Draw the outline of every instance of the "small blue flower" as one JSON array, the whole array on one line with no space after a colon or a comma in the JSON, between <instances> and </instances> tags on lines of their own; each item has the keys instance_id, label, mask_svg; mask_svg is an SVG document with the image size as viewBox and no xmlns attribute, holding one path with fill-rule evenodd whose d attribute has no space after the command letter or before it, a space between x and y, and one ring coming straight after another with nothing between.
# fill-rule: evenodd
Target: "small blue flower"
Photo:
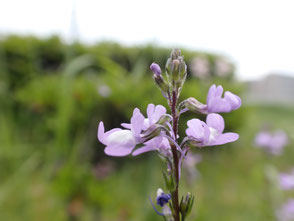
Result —
<instances>
[{"instance_id":1,"label":"small blue flower","mask_svg":"<svg viewBox=\"0 0 294 221\"><path fill-rule=\"evenodd\" d=\"M163 190L159 188L157 191L157 195L156 202L157 200L157 205L160 205L162 208L167 202L168 204L168 202L171 198L170 194L166 194L162 191Z\"/></svg>"}]
</instances>

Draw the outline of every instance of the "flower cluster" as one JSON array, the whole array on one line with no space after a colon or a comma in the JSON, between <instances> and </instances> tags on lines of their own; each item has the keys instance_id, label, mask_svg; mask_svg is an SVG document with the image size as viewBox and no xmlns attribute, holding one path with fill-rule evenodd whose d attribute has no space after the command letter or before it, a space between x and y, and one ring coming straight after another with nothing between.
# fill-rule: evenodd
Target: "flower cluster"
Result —
<instances>
[{"instance_id":1,"label":"flower cluster","mask_svg":"<svg viewBox=\"0 0 294 221\"><path fill-rule=\"evenodd\" d=\"M294 199L290 198L291 199L288 199L286 203L285 203L277 210L276 214L279 221L290 221L294 220ZM294 190L294 167L290 173L283 173L279 174L279 187L283 190L285 191Z\"/></svg>"},{"instance_id":2,"label":"flower cluster","mask_svg":"<svg viewBox=\"0 0 294 221\"><path fill-rule=\"evenodd\" d=\"M106 154L112 156L125 156L131 154L134 156L150 151L154 151L156 150L168 156L171 152L170 139L175 139L175 135L171 129L170 121L172 116L166 113L166 108L160 105L149 104L147 108L147 118L145 118L138 108L134 109L133 114L129 123L122 123L123 129L119 128L115 128L109 131L105 132L104 125L102 121L98 124L98 140L106 146L105 151ZM239 135L235 133L223 133L225 126L224 120L221 115L214 113L209 113L206 118L206 122L194 118L188 121L187 124L186 135L191 144L198 147L220 145L227 143L236 141L239 137ZM143 144L143 145L135 150L135 147L139 144ZM232 108L231 103L228 103L229 108ZM214 84L211 88L215 88Z\"/></svg>"},{"instance_id":3,"label":"flower cluster","mask_svg":"<svg viewBox=\"0 0 294 221\"><path fill-rule=\"evenodd\" d=\"M228 91L223 94L223 90L222 86L212 85L208 91L206 104L201 103L196 99L191 97L179 103L178 100L187 75L187 67L179 49L174 49L167 61L165 68L166 76L163 76L160 66L156 63L152 63L150 68L153 73L153 79L161 91L162 95L166 98L172 114L168 114L166 108L161 105L148 104L146 118L137 107L134 110L130 122L121 124L122 128L115 128L109 131L105 132L104 125L102 121L98 124L98 140L106 146L104 151L107 155L120 157L129 155L136 156L143 153L155 150L167 165L167 169L163 172L166 188L170 193L166 194L159 188L157 195L157 204L163 209L162 213L156 210L159 214L164 216L166 220L171 220L175 221L184 220L191 210L195 198L189 193L179 202L178 190L181 168L188 155L189 149L193 147L199 147L220 145L236 141L239 137L237 133L227 132L224 133L225 125L224 118L218 113L227 113L237 109L241 106L241 99L236 95ZM204 122L196 118L191 119L187 122L186 137L179 142L180 138L178 134L178 126L180 115L187 111L191 111L206 115L206 121Z\"/></svg>"},{"instance_id":4,"label":"flower cluster","mask_svg":"<svg viewBox=\"0 0 294 221\"><path fill-rule=\"evenodd\" d=\"M288 144L288 138L285 132L281 130L271 133L267 131L263 131L259 132L255 138L255 145L258 147L263 149L268 153L275 155L281 155L283 152L284 147Z\"/></svg>"},{"instance_id":5,"label":"flower cluster","mask_svg":"<svg viewBox=\"0 0 294 221\"><path fill-rule=\"evenodd\" d=\"M270 182L275 187L279 187L276 192L271 194L275 194L272 198L274 201L273 205L275 205L274 209L276 216L279 221L289 221L294 220L294 199L289 200L281 206L277 206L274 204L281 204L280 199L281 201L283 195L281 190L285 191L294 190L294 169L289 173L282 173L278 174L274 166L268 165L267 168L267 176ZM271 155L282 155L285 147L289 142L287 135L284 131L280 130L274 132L270 132L265 130L258 133L255 138L254 142L255 142L256 147L263 149L267 153Z\"/></svg>"}]
</instances>

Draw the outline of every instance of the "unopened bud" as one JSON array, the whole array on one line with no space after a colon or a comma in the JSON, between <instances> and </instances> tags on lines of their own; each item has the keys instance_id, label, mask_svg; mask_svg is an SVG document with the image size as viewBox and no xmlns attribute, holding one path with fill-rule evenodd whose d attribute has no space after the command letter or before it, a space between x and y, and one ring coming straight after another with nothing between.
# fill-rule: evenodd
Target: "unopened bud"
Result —
<instances>
[{"instance_id":1,"label":"unopened bud","mask_svg":"<svg viewBox=\"0 0 294 221\"><path fill-rule=\"evenodd\" d=\"M190 195L192 194L188 192L185 198L183 196L180 203L180 211L182 215L182 217L187 217L191 211L194 201L194 196Z\"/></svg>"},{"instance_id":2,"label":"unopened bud","mask_svg":"<svg viewBox=\"0 0 294 221\"><path fill-rule=\"evenodd\" d=\"M180 108L186 108L191 111L194 112L203 113L203 114L207 113L207 105L203 104L196 99L192 97L191 97L187 99L186 99L181 106L183 106Z\"/></svg>"},{"instance_id":3,"label":"unopened bud","mask_svg":"<svg viewBox=\"0 0 294 221\"><path fill-rule=\"evenodd\" d=\"M176 48L174 49L173 49L171 53L171 57L172 59L176 59L181 56L181 50L177 48Z\"/></svg>"},{"instance_id":4,"label":"unopened bud","mask_svg":"<svg viewBox=\"0 0 294 221\"><path fill-rule=\"evenodd\" d=\"M161 131L164 128L160 125L154 124L152 125L146 130L141 134L141 138L145 139L143 140L146 141L147 141L159 135Z\"/></svg>"},{"instance_id":5,"label":"unopened bud","mask_svg":"<svg viewBox=\"0 0 294 221\"><path fill-rule=\"evenodd\" d=\"M167 189L171 192L175 191L176 187L175 179L174 178L173 173L169 174L168 174L165 172L163 172L163 175L165 183Z\"/></svg>"},{"instance_id":6,"label":"unopened bud","mask_svg":"<svg viewBox=\"0 0 294 221\"><path fill-rule=\"evenodd\" d=\"M161 70L160 66L156 63L152 63L150 66L151 71L157 76L160 76L161 74Z\"/></svg>"},{"instance_id":7,"label":"unopened bud","mask_svg":"<svg viewBox=\"0 0 294 221\"><path fill-rule=\"evenodd\" d=\"M162 115L156 123L156 124L163 125L164 125L168 122L172 121L172 116L168 114L163 114L165 115Z\"/></svg>"},{"instance_id":8,"label":"unopened bud","mask_svg":"<svg viewBox=\"0 0 294 221\"><path fill-rule=\"evenodd\" d=\"M166 73L168 77L170 85L172 85L173 89L175 89L178 91L180 91L185 81L187 73L187 70L185 62L183 58L183 56L181 56L181 51L178 49L174 49L171 54L170 58L167 61L165 69L166 69Z\"/></svg>"},{"instance_id":9,"label":"unopened bud","mask_svg":"<svg viewBox=\"0 0 294 221\"><path fill-rule=\"evenodd\" d=\"M163 75L160 75L154 74L153 77L154 80L157 85L161 90L161 91L165 93L168 92L169 88L168 84L166 83L162 76Z\"/></svg>"}]
</instances>

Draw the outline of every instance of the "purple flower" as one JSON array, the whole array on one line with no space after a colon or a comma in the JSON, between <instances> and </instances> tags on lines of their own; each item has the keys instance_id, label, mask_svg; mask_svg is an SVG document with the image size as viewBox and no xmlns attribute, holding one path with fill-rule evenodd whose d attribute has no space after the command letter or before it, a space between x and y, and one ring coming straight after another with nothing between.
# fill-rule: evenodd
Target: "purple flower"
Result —
<instances>
[{"instance_id":1,"label":"purple flower","mask_svg":"<svg viewBox=\"0 0 294 221\"><path fill-rule=\"evenodd\" d=\"M152 125L156 124L162 115L166 114L166 110L164 106L160 105L149 104L147 108L147 118L144 118L144 123L143 130L145 130L151 126ZM131 129L131 124L126 123L122 123L121 125L126 128L129 129Z\"/></svg>"},{"instance_id":2,"label":"purple flower","mask_svg":"<svg viewBox=\"0 0 294 221\"><path fill-rule=\"evenodd\" d=\"M294 168L291 173L281 173L279 177L280 185L281 189L285 190L289 190L294 189Z\"/></svg>"},{"instance_id":3,"label":"purple flower","mask_svg":"<svg viewBox=\"0 0 294 221\"><path fill-rule=\"evenodd\" d=\"M207 115L206 123L197 119L192 119L187 122L188 128L186 129L186 133L191 140L192 140L195 145L200 147L205 146L221 145L227 143L236 141L239 137L239 135L235 133L223 133L224 127L224 120L221 115L213 113Z\"/></svg>"},{"instance_id":4,"label":"purple flower","mask_svg":"<svg viewBox=\"0 0 294 221\"><path fill-rule=\"evenodd\" d=\"M258 133L255 139L255 145L264 149L268 152L275 155L279 155L282 154L284 148L288 143L288 139L286 133L280 130L273 133L270 133L265 131Z\"/></svg>"},{"instance_id":5,"label":"purple flower","mask_svg":"<svg viewBox=\"0 0 294 221\"><path fill-rule=\"evenodd\" d=\"M132 118L130 123L123 123L122 125L125 129L116 128L104 133L104 126L103 122L100 122L98 128L98 140L106 146L105 150L104 150L107 155L114 156L125 156L130 154L134 149L136 145L144 142L143 135L142 133L152 126L156 124L162 115L166 114L166 109L161 105L149 104L147 108L147 114L148 118L144 118L144 117L138 108L134 109ZM162 141L163 138L159 137L155 137L145 143L143 149L139 148L137 152L132 155L137 155L145 152L153 150L157 144L161 144L156 149L160 148L167 149L166 141Z\"/></svg>"},{"instance_id":6,"label":"purple flower","mask_svg":"<svg viewBox=\"0 0 294 221\"><path fill-rule=\"evenodd\" d=\"M152 63L150 66L151 71L156 75L159 76L161 75L161 70L160 66L156 63Z\"/></svg>"},{"instance_id":7,"label":"purple flower","mask_svg":"<svg viewBox=\"0 0 294 221\"><path fill-rule=\"evenodd\" d=\"M208 93L206 102L207 104L207 113L215 113L226 112L230 112L237 109L241 106L241 101L240 97L228 91L227 90L224 94L224 98L222 98L223 90L222 86L220 86L216 87L216 85L212 85L209 90Z\"/></svg>"},{"instance_id":8,"label":"purple flower","mask_svg":"<svg viewBox=\"0 0 294 221\"><path fill-rule=\"evenodd\" d=\"M104 125L102 121L99 123L98 130L98 140L105 145L107 146L104 150L104 151L107 155L114 156L125 156L131 153L137 144L141 143L142 142L142 138L140 136L141 131L143 130L144 124L144 116L143 116L138 108L134 108L133 115L131 119L131 124L129 124L129 130L125 129L116 128L109 131L105 133L104 130Z\"/></svg>"},{"instance_id":9,"label":"purple flower","mask_svg":"<svg viewBox=\"0 0 294 221\"><path fill-rule=\"evenodd\" d=\"M144 146L137 149L131 154L135 156L146 152L153 151L155 151L156 150L160 152L164 155L167 156L171 154L171 148L169 143L167 139L168 138L158 136L144 143Z\"/></svg>"},{"instance_id":10,"label":"purple flower","mask_svg":"<svg viewBox=\"0 0 294 221\"><path fill-rule=\"evenodd\" d=\"M279 221L293 221L294 219L294 199L289 199L282 207L281 209L277 211L277 217Z\"/></svg>"},{"instance_id":11,"label":"purple flower","mask_svg":"<svg viewBox=\"0 0 294 221\"><path fill-rule=\"evenodd\" d=\"M169 203L168 202L171 198L170 194L165 194L162 189L159 188L157 191L157 196L156 200L157 204L161 206L162 208L165 204Z\"/></svg>"}]
</instances>

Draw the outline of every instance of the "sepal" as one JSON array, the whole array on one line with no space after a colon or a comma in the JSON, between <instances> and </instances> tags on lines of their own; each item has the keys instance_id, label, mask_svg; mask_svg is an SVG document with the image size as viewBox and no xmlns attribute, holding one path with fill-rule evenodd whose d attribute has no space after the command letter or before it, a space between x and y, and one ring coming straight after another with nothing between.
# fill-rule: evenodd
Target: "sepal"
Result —
<instances>
[{"instance_id":1,"label":"sepal","mask_svg":"<svg viewBox=\"0 0 294 221\"><path fill-rule=\"evenodd\" d=\"M182 220L184 220L190 213L192 209L194 202L194 197L189 191L184 199L184 197L181 198L180 207L180 211L182 216Z\"/></svg>"},{"instance_id":2,"label":"sepal","mask_svg":"<svg viewBox=\"0 0 294 221\"><path fill-rule=\"evenodd\" d=\"M165 183L166 188L171 192L174 192L176 189L176 184L175 179L173 173L169 174L163 171L163 176Z\"/></svg>"}]
</instances>

